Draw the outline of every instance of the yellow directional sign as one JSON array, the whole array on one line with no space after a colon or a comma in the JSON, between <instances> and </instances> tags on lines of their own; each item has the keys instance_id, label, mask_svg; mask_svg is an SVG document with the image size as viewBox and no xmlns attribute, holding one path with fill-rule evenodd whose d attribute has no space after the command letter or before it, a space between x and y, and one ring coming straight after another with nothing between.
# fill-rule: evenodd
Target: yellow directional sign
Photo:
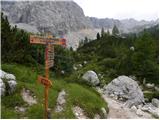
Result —
<instances>
[{"instance_id":1,"label":"yellow directional sign","mask_svg":"<svg viewBox=\"0 0 160 120\"><path fill-rule=\"evenodd\" d=\"M50 86L48 87L52 86L52 82L47 78L40 76L38 76L38 82L39 82L44 85L46 86Z\"/></svg>"},{"instance_id":2,"label":"yellow directional sign","mask_svg":"<svg viewBox=\"0 0 160 120\"><path fill-rule=\"evenodd\" d=\"M51 38L38 36L34 35L30 35L30 43L33 44L50 44L59 45L63 45L64 44L63 39L64 38L57 38L59 39L55 38Z\"/></svg>"}]
</instances>

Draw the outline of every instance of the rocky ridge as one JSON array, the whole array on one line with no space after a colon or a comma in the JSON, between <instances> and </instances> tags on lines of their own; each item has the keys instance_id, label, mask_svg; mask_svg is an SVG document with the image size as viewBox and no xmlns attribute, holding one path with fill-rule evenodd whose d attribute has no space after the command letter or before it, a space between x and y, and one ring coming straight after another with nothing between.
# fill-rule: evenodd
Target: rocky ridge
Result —
<instances>
[{"instance_id":1,"label":"rocky ridge","mask_svg":"<svg viewBox=\"0 0 160 120\"><path fill-rule=\"evenodd\" d=\"M86 36L90 39L95 39L96 37L96 33L99 32L102 27L106 30L110 30L110 32L114 25L117 25L120 30L121 34L123 32L136 32L142 30L147 27L150 27L158 23L158 20L154 21L137 21L133 19L129 19L121 20L107 18L101 19L96 18L92 17L86 17L83 12L82 8L76 3L73 1L37 1L39 2L31 1L18 1L20 2L12 1L13 2L2 1L1 3L2 11L3 11L5 15L7 15L9 20L12 25L17 25L18 28L24 29L27 31L35 33L51 32L53 35L58 36L64 36L67 40L67 46L72 48L75 49L77 48L80 40L84 40Z\"/></svg>"},{"instance_id":2,"label":"rocky ridge","mask_svg":"<svg viewBox=\"0 0 160 120\"><path fill-rule=\"evenodd\" d=\"M32 1L28 1L12 2L12 4L8 2L2 1L2 11L4 11L6 15L7 15L10 22L16 24L24 23L33 26L35 26L39 32L50 32L54 34L55 35L63 35L70 31L76 31L82 29L91 28L91 25L89 20L87 20L83 12L82 8L79 7L75 2L71 1L67 2L68 1L59 1L61 2L55 1L37 1L39 2Z\"/></svg>"}]
</instances>

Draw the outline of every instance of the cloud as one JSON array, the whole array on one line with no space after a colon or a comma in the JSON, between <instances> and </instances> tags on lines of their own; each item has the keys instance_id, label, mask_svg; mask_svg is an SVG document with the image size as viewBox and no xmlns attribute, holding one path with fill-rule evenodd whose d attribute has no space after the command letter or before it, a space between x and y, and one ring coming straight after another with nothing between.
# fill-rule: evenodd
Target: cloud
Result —
<instances>
[{"instance_id":1,"label":"cloud","mask_svg":"<svg viewBox=\"0 0 160 120\"><path fill-rule=\"evenodd\" d=\"M149 20L156 19L158 18L159 8L159 0L73 0L82 7L86 16L91 16L101 18L105 18L105 17L121 19L130 18L134 18L138 20L144 19Z\"/></svg>"}]
</instances>

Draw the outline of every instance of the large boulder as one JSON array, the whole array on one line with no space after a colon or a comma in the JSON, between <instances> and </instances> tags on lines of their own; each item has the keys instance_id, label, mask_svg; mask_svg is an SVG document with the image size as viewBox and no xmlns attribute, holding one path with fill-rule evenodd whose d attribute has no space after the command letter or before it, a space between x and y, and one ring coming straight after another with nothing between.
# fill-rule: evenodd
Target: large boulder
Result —
<instances>
[{"instance_id":1,"label":"large boulder","mask_svg":"<svg viewBox=\"0 0 160 120\"><path fill-rule=\"evenodd\" d=\"M99 84L100 82L96 73L95 72L90 70L91 71L88 71L81 77L92 85L95 86Z\"/></svg>"},{"instance_id":2,"label":"large boulder","mask_svg":"<svg viewBox=\"0 0 160 120\"><path fill-rule=\"evenodd\" d=\"M144 98L143 93L139 86L138 86L137 82L130 78L126 76L118 76L120 77L116 78L109 83L108 85L104 86L104 94L112 95L117 96L117 97L122 99L126 102L125 105L129 107L132 107L134 104L134 106L138 106L140 104L144 103Z\"/></svg>"},{"instance_id":3,"label":"large boulder","mask_svg":"<svg viewBox=\"0 0 160 120\"><path fill-rule=\"evenodd\" d=\"M0 95L3 96L7 93L10 94L14 92L16 88L17 82L16 81L16 77L12 74L7 73L1 70L0 71L0 88L1 92Z\"/></svg>"}]
</instances>

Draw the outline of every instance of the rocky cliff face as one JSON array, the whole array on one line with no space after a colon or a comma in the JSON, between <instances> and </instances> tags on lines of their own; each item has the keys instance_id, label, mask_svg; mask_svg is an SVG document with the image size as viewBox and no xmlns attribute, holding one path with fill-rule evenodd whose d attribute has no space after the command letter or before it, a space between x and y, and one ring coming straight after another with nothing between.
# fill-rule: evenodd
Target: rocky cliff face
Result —
<instances>
[{"instance_id":1,"label":"rocky cliff face","mask_svg":"<svg viewBox=\"0 0 160 120\"><path fill-rule=\"evenodd\" d=\"M76 31L81 29L90 28L91 28L91 24L89 20L88 21L84 15L83 11L75 2L71 1L67 2L68 1L59 1L61 2L55 1L37 1L39 2L34 1L30 1L12 2L4 2L3 0L2 5L2 11L4 11L6 15L7 15L10 22L22 26L23 22L25 25L28 24L30 26L36 27L39 32L50 32L56 35L58 34L61 35L65 34L69 31Z\"/></svg>"},{"instance_id":2,"label":"rocky cliff face","mask_svg":"<svg viewBox=\"0 0 160 120\"><path fill-rule=\"evenodd\" d=\"M124 20L112 19L108 18L100 19L93 17L88 17L88 18L91 22L94 28L102 28L102 27L106 29L112 29L115 24L119 29L121 32L122 33L137 32L138 32L144 29L145 28L147 28L155 25L158 24L158 20L154 21L146 21L144 20L138 21L134 19L122 19Z\"/></svg>"},{"instance_id":3,"label":"rocky cliff face","mask_svg":"<svg viewBox=\"0 0 160 120\"><path fill-rule=\"evenodd\" d=\"M158 23L158 19L157 21L137 21L133 19L120 20L107 18L103 19L100 19L92 17L86 17L83 12L82 8L72 1L19 1L21 2L12 1L6 2L8 1L2 1L1 3L1 7L4 14L8 16L9 22L13 25L17 25L18 28L24 29L27 31L35 33L39 32L43 33L44 32L50 32L54 35L57 36L61 36L63 35L66 39L67 37L67 46L69 47L73 47L73 49L76 49L80 40L84 40L86 36L90 39L95 39L96 37L96 33L100 31L102 27L111 31L114 25L116 25L119 29L121 33L132 32L137 32L142 30L147 27L150 27Z\"/></svg>"}]
</instances>

